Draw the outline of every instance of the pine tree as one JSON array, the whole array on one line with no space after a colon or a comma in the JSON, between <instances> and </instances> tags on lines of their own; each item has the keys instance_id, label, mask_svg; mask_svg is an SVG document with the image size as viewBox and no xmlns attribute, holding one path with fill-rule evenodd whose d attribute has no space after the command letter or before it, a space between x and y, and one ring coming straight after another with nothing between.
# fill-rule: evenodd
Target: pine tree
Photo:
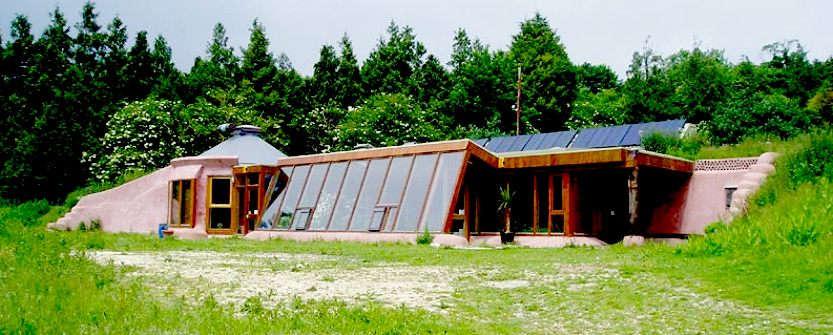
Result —
<instances>
[{"instance_id":1,"label":"pine tree","mask_svg":"<svg viewBox=\"0 0 833 335\"><path fill-rule=\"evenodd\" d=\"M150 93L153 88L156 77L154 73L152 56L148 44L146 31L139 31L136 36L134 44L128 54L128 59L125 74L127 83L130 90L126 97L128 101L135 101L144 100Z\"/></svg>"},{"instance_id":2,"label":"pine tree","mask_svg":"<svg viewBox=\"0 0 833 335\"><path fill-rule=\"evenodd\" d=\"M571 106L576 97L578 92L575 67L571 62L559 37L550 26L548 21L540 13L536 13L534 17L521 23L521 32L514 36L510 49L512 57L519 66L524 77L522 91L521 106L524 117L532 128L526 131L552 131L564 129L571 112ZM504 120L509 116L515 116L505 113Z\"/></svg>"}]
</instances>

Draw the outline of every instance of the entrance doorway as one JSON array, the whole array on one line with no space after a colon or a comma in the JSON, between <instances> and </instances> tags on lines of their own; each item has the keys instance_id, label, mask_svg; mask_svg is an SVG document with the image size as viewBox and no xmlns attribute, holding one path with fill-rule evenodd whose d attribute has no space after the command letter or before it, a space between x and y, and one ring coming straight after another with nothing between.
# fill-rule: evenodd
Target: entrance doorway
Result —
<instances>
[{"instance_id":1,"label":"entrance doorway","mask_svg":"<svg viewBox=\"0 0 833 335\"><path fill-rule=\"evenodd\" d=\"M574 229L570 223L571 189L570 175L566 173L558 174L538 174L534 175L534 206L533 210L534 214L533 230L535 234L558 235L573 235Z\"/></svg>"},{"instance_id":2,"label":"entrance doorway","mask_svg":"<svg viewBox=\"0 0 833 335\"><path fill-rule=\"evenodd\" d=\"M242 166L233 168L234 180L234 193L232 201L232 232L245 235L254 230L261 217L264 207L268 205L264 200L269 185L277 168L269 166Z\"/></svg>"}]
</instances>

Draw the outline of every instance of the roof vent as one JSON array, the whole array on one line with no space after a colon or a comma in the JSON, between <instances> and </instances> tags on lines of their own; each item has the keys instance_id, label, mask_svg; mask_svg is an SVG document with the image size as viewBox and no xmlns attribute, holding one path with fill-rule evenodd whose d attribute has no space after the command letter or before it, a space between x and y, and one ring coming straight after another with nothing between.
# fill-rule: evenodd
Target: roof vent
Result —
<instances>
[{"instance_id":1,"label":"roof vent","mask_svg":"<svg viewBox=\"0 0 833 335\"><path fill-rule=\"evenodd\" d=\"M374 148L374 146L370 144L364 143L363 144L359 144L355 145L353 149L357 150L364 149L369 149Z\"/></svg>"},{"instance_id":2,"label":"roof vent","mask_svg":"<svg viewBox=\"0 0 833 335\"><path fill-rule=\"evenodd\" d=\"M233 136L241 136L250 135L259 136L261 132L261 128L256 126L250 125L241 125L237 126L231 123L227 123L221 125L216 128L224 134L230 134Z\"/></svg>"}]
</instances>

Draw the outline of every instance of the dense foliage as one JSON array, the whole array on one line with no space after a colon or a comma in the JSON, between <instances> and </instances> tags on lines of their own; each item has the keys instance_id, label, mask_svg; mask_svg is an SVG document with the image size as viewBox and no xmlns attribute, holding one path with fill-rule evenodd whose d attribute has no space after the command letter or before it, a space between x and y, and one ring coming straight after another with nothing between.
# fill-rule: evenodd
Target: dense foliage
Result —
<instances>
[{"instance_id":1,"label":"dense foliage","mask_svg":"<svg viewBox=\"0 0 833 335\"><path fill-rule=\"evenodd\" d=\"M264 127L267 140L289 155L349 149L362 142L376 146L467 137L482 137L515 132L516 97L519 72L521 77L521 132L530 133L603 125L682 118L699 124L707 143L730 144L761 134L787 138L833 120L833 58L823 61L810 60L798 41L775 42L762 48L771 58L760 65L745 60L733 65L720 51L697 46L668 55L659 55L647 46L634 53L626 78L619 78L607 65L573 64L554 26L540 13L522 22L507 49L493 49L461 30L454 32L453 52L447 65L429 53L412 28L392 22L365 61L357 60L347 34L335 46L323 45L312 76L300 76L284 53L272 54L266 26L254 20L247 46L229 46L224 25L216 24L204 56L196 58L187 74L175 68L170 58L173 50L162 36L153 37L139 30L129 46L126 24L118 17L102 26L93 3L84 5L80 21L71 26L57 8L50 14L51 24L39 35L34 34L27 17L19 15L11 22L10 41L0 41L0 114L0 197L21 200L47 198L54 201L91 180L110 181L126 168L151 169L165 165L172 156L200 154L223 139L212 129L222 122L249 123Z\"/></svg>"}]
</instances>

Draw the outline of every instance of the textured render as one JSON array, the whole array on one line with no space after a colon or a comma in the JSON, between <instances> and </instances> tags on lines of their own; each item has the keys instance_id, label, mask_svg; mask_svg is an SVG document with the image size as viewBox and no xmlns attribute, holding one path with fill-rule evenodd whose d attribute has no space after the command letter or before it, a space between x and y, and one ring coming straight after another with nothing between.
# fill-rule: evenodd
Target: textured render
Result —
<instances>
[{"instance_id":1,"label":"textured render","mask_svg":"<svg viewBox=\"0 0 833 335\"><path fill-rule=\"evenodd\" d=\"M159 224L168 222L168 185L171 180L196 179L195 206L196 212L194 229L173 229L175 236L190 238L205 237L205 226L207 183L208 176L231 176L231 167L237 164L237 157L186 157L173 160L169 166L115 188L83 197L65 216L47 227L54 230L76 230L82 222L88 225L95 221L99 223L102 230L109 232L121 232L152 233L157 231Z\"/></svg>"},{"instance_id":2,"label":"textured render","mask_svg":"<svg viewBox=\"0 0 833 335\"><path fill-rule=\"evenodd\" d=\"M56 230L76 230L81 223L89 225L93 222L97 222L101 225L101 229L108 232L133 232L146 233L154 231L159 223L166 222L167 210L167 191L168 177L173 168L169 166L115 188L105 191L85 196L63 217L54 223L48 224L48 228Z\"/></svg>"},{"instance_id":3,"label":"textured render","mask_svg":"<svg viewBox=\"0 0 833 335\"><path fill-rule=\"evenodd\" d=\"M756 191L769 175L775 171L774 163L777 153L764 153L760 157L751 159L733 159L698 161L684 195L684 200L678 202L680 217L679 234L703 234L706 226L711 223L718 221L730 222L733 218L745 210L748 197ZM732 197L729 208L726 207L726 187L733 187L737 188ZM666 210L675 210L672 206Z\"/></svg>"}]
</instances>

